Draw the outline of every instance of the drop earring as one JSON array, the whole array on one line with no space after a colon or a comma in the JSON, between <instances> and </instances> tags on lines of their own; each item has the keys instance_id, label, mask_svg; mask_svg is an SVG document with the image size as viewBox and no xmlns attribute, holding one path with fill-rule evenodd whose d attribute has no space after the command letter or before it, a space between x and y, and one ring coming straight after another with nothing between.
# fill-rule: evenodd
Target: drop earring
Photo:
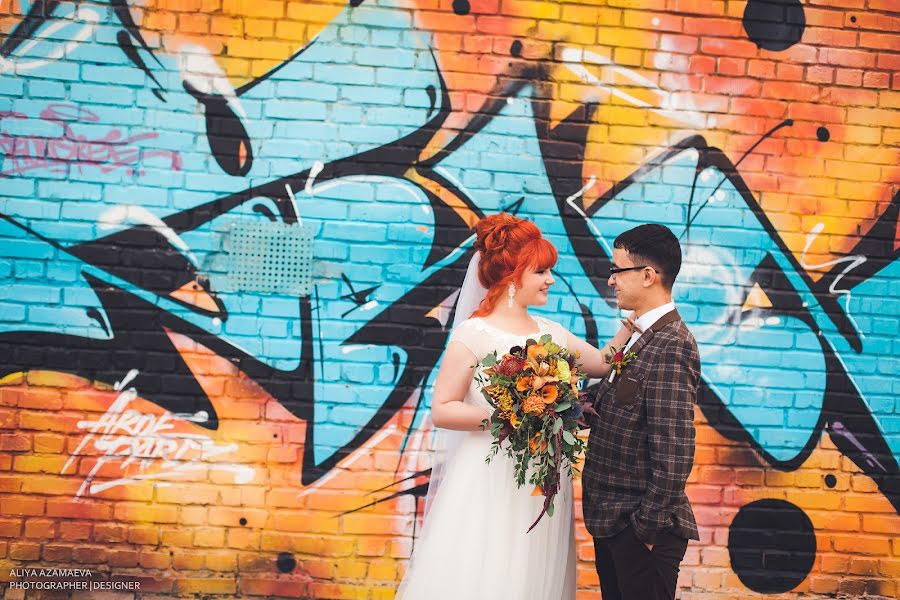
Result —
<instances>
[{"instance_id":1,"label":"drop earring","mask_svg":"<svg viewBox=\"0 0 900 600\"><path fill-rule=\"evenodd\" d=\"M508 308L513 308L513 299L516 292L516 286L511 282L508 287L508 297L507 304Z\"/></svg>"}]
</instances>

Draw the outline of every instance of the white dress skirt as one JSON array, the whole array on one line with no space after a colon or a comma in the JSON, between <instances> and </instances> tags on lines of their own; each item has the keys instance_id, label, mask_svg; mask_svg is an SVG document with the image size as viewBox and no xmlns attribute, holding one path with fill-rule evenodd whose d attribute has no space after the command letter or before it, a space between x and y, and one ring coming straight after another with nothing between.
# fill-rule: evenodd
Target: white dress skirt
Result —
<instances>
[{"instance_id":1,"label":"white dress skirt","mask_svg":"<svg viewBox=\"0 0 900 600\"><path fill-rule=\"evenodd\" d=\"M534 486L527 483L519 489L514 480L514 461L502 450L486 465L485 460L489 452L492 438L489 432L477 431L464 433L458 448L444 466L441 483L430 505L405 576L398 589L396 599L404 600L573 600L575 596L575 543L572 482L566 471L561 474L559 492L554 501L554 516L545 515L531 533L526 532L542 510L544 497L531 495ZM552 321L536 317L541 330L527 335L509 334L477 318L468 319L455 328L449 340L465 344L479 360L495 350L501 355L516 345L524 345L526 339L549 333L557 344L565 345L568 331ZM473 379L464 402L491 410Z\"/></svg>"}]
</instances>

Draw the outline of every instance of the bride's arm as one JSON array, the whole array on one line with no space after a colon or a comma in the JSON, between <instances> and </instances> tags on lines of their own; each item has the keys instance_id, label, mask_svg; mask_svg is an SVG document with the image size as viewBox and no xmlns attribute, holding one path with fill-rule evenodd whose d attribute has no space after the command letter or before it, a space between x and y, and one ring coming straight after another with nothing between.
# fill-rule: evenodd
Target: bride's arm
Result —
<instances>
[{"instance_id":1,"label":"bride's arm","mask_svg":"<svg viewBox=\"0 0 900 600\"><path fill-rule=\"evenodd\" d=\"M610 366L605 357L612 352L610 347L614 346L618 349L622 349L628 341L632 334L632 330L624 324L609 342L600 349L596 348L592 345L574 334L568 332L568 351L579 351L581 362L588 377L595 378L604 377L609 374Z\"/></svg>"},{"instance_id":2,"label":"bride's arm","mask_svg":"<svg viewBox=\"0 0 900 600\"><path fill-rule=\"evenodd\" d=\"M474 366L477 360L470 350L461 342L450 342L447 347L433 388L432 411L432 421L436 427L455 430L472 431L480 430L484 419L490 418L490 414L481 408L463 403L463 401L473 377Z\"/></svg>"}]
</instances>

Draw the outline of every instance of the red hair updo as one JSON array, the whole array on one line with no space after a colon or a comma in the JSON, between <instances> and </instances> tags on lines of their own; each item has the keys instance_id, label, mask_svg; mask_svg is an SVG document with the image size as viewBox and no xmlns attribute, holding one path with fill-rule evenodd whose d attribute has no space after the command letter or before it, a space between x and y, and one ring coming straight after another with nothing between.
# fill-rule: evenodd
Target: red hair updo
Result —
<instances>
[{"instance_id":1,"label":"red hair updo","mask_svg":"<svg viewBox=\"0 0 900 600\"><path fill-rule=\"evenodd\" d=\"M500 213L483 218L477 223L475 248L480 254L478 269L478 277L481 284L487 291L486 296L471 316L478 317L490 314L501 299L505 297L509 283L518 284L523 274L530 269L537 271L550 268L556 264L558 256L555 246L541 235L541 231L533 222L504 213Z\"/></svg>"}]
</instances>

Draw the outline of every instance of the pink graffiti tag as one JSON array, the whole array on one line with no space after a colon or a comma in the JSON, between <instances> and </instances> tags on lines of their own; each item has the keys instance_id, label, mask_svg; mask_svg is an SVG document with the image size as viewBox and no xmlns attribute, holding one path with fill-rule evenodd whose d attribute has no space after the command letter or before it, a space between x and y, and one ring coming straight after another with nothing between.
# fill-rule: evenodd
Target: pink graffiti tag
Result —
<instances>
[{"instance_id":1,"label":"pink graffiti tag","mask_svg":"<svg viewBox=\"0 0 900 600\"><path fill-rule=\"evenodd\" d=\"M81 174L88 167L97 168L104 174L124 167L131 176L141 161L155 157L162 157L170 160L170 168L176 171L182 170L182 158L178 152L168 150L144 149L134 145L139 142L160 137L158 132L147 132L125 137L121 130L113 128L101 138L92 140L75 132L70 123L96 123L100 120L98 115L87 109L71 104L58 103L50 104L40 112L40 120L62 126L62 133L55 137L44 137L36 135L16 135L0 130L0 152L5 156L0 176L20 176L29 171L44 169L63 174L70 165L76 166ZM28 116L20 112L0 111L0 125L7 120L29 120Z\"/></svg>"}]
</instances>

